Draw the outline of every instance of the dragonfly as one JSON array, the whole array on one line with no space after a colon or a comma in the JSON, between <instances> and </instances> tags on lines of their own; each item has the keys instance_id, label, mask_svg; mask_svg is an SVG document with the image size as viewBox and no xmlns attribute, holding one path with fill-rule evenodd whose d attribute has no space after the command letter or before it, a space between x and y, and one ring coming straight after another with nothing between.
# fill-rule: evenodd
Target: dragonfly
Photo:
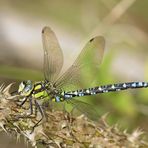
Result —
<instances>
[{"instance_id":1,"label":"dragonfly","mask_svg":"<svg viewBox=\"0 0 148 148\"><path fill-rule=\"evenodd\" d=\"M27 116L31 116L33 113L33 103L41 114L41 118L36 125L37 125L43 120L44 116L44 110L41 102L61 102L65 101L71 104L79 110L87 115L92 114L96 115L96 111L87 109L88 108L88 104L81 101L76 98L87 96L94 95L101 93L113 92L129 89L141 88L148 87L148 82L130 82L104 85L93 87L83 89L79 89L71 91L63 89L70 85L75 85L81 80L80 75L81 68L90 67L95 65L98 66L100 65L103 57L105 46L105 40L103 36L96 36L88 41L73 64L68 68L68 70L61 75L60 74L63 64L63 53L56 36L54 32L53 32L51 28L46 26L42 31L42 38L44 57L44 80L42 81L35 82L28 80L21 82L18 89L18 93L22 98L20 106L23 106L26 101L29 101L30 107L30 114ZM93 60L89 60L89 56L94 56Z\"/></svg>"}]
</instances>

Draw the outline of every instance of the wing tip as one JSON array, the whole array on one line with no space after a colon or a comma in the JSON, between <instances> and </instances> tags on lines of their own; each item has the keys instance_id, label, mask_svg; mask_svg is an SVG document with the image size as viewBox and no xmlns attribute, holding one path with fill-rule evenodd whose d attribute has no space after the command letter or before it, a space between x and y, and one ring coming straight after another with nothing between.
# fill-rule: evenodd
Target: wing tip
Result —
<instances>
[{"instance_id":1,"label":"wing tip","mask_svg":"<svg viewBox=\"0 0 148 148\"><path fill-rule=\"evenodd\" d=\"M44 34L46 30L50 30L52 29L48 26L44 26L46 27L43 27L42 32L42 34Z\"/></svg>"},{"instance_id":2,"label":"wing tip","mask_svg":"<svg viewBox=\"0 0 148 148\"><path fill-rule=\"evenodd\" d=\"M89 40L91 43L95 38L95 37Z\"/></svg>"},{"instance_id":3,"label":"wing tip","mask_svg":"<svg viewBox=\"0 0 148 148\"><path fill-rule=\"evenodd\" d=\"M92 44L96 44L100 46L102 46L103 50L105 47L105 38L102 36L96 36L88 41L90 42L88 43Z\"/></svg>"},{"instance_id":4,"label":"wing tip","mask_svg":"<svg viewBox=\"0 0 148 148\"><path fill-rule=\"evenodd\" d=\"M98 40L102 40L102 42L105 42L105 38L102 36L96 36L92 38L88 41L91 42L97 39Z\"/></svg>"},{"instance_id":5,"label":"wing tip","mask_svg":"<svg viewBox=\"0 0 148 148\"><path fill-rule=\"evenodd\" d=\"M42 32L43 35L45 31L43 27Z\"/></svg>"}]
</instances>

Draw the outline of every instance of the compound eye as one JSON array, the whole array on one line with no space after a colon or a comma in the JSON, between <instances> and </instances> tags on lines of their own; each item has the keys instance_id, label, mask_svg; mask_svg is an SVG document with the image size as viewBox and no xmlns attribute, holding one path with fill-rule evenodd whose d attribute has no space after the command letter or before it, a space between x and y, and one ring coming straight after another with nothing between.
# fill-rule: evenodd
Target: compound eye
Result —
<instances>
[{"instance_id":1,"label":"compound eye","mask_svg":"<svg viewBox=\"0 0 148 148\"><path fill-rule=\"evenodd\" d=\"M18 93L23 96L29 96L30 95L33 88L33 83L29 80L21 82L19 86Z\"/></svg>"},{"instance_id":2,"label":"compound eye","mask_svg":"<svg viewBox=\"0 0 148 148\"><path fill-rule=\"evenodd\" d=\"M26 86L24 90L26 92L30 92L28 91L32 90L32 85L30 84Z\"/></svg>"}]
</instances>

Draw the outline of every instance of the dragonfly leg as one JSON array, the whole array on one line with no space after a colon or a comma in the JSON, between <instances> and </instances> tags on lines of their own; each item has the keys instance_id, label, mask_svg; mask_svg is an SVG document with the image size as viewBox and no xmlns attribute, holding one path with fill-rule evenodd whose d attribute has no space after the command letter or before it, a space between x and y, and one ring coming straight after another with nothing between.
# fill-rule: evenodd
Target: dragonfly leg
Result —
<instances>
[{"instance_id":1,"label":"dragonfly leg","mask_svg":"<svg viewBox=\"0 0 148 148\"><path fill-rule=\"evenodd\" d=\"M25 96L23 102L22 100L20 104L16 104L21 107L24 105L28 98L26 97Z\"/></svg>"},{"instance_id":2,"label":"dragonfly leg","mask_svg":"<svg viewBox=\"0 0 148 148\"><path fill-rule=\"evenodd\" d=\"M27 116L31 116L33 113L33 109L32 98L29 97L30 109L30 114Z\"/></svg>"},{"instance_id":3,"label":"dragonfly leg","mask_svg":"<svg viewBox=\"0 0 148 148\"><path fill-rule=\"evenodd\" d=\"M31 116L32 114L33 116L33 107L32 98L29 97L29 102L30 106L29 109L30 107L30 113L27 115L20 115L16 117L18 118L30 118ZM28 98L26 97L24 101L20 104L21 106L22 107L27 100Z\"/></svg>"},{"instance_id":4,"label":"dragonfly leg","mask_svg":"<svg viewBox=\"0 0 148 148\"><path fill-rule=\"evenodd\" d=\"M41 121L42 121L45 116L44 112L42 108L36 100L35 101L36 111L38 108L41 115L41 116L40 120L33 126L31 133L34 131L35 127L37 127ZM37 114L37 113L36 112L36 114Z\"/></svg>"}]
</instances>

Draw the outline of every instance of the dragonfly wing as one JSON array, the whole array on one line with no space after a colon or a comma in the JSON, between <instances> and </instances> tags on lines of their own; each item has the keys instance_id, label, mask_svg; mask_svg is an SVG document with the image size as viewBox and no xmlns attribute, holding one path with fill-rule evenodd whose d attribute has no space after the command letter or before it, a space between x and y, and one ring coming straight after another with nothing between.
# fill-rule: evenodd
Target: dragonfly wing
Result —
<instances>
[{"instance_id":1,"label":"dragonfly wing","mask_svg":"<svg viewBox=\"0 0 148 148\"><path fill-rule=\"evenodd\" d=\"M94 121L98 120L100 116L98 112L95 110L93 106L85 102L83 102L79 100L75 99L70 99L72 100L67 100L68 102L66 103L70 103L73 107L73 111L76 107L76 109L85 115L90 119L94 120Z\"/></svg>"},{"instance_id":2,"label":"dragonfly wing","mask_svg":"<svg viewBox=\"0 0 148 148\"><path fill-rule=\"evenodd\" d=\"M53 81L55 80L60 72L63 65L63 54L57 39L55 34L51 29L50 27L44 27L42 31L42 38L44 53L44 75L46 80Z\"/></svg>"},{"instance_id":3,"label":"dragonfly wing","mask_svg":"<svg viewBox=\"0 0 148 148\"><path fill-rule=\"evenodd\" d=\"M81 73L82 73L81 69L86 69L86 71L88 71L87 75L90 72L87 70L91 70L88 68L98 68L102 60L104 52L105 44L105 42L104 37L100 36L97 36L92 39L86 44L81 52L78 57L70 68L60 77L56 83L58 87L63 87L67 85L68 84L74 85L78 83L79 80L81 80Z\"/></svg>"},{"instance_id":4,"label":"dragonfly wing","mask_svg":"<svg viewBox=\"0 0 148 148\"><path fill-rule=\"evenodd\" d=\"M81 66L90 64L92 65L99 66L102 61L103 55L104 53L105 41L104 37L100 36L97 36L88 41L88 43L86 44L76 60L73 65L77 66L78 65L83 65ZM90 58L93 57L93 61L90 59L88 58ZM85 61L85 63L81 63L83 62Z\"/></svg>"}]
</instances>

